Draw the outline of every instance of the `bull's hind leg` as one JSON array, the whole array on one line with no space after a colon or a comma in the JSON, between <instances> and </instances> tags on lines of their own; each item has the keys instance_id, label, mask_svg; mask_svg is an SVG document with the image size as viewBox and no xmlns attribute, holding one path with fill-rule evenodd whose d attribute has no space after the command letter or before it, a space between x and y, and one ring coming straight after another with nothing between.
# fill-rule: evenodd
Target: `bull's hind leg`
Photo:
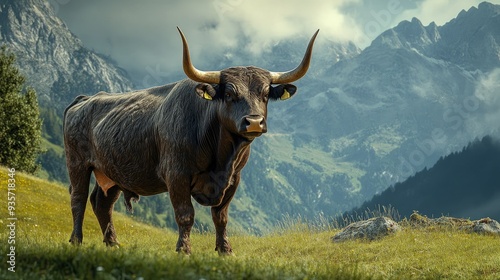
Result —
<instances>
[{"instance_id":1,"label":"bull's hind leg","mask_svg":"<svg viewBox=\"0 0 500 280\"><path fill-rule=\"evenodd\" d=\"M68 168L71 186L70 185L71 203L71 208L73 219L73 231L70 238L70 242L73 244L81 244L83 240L83 225L84 215L86 207L89 191L89 184L91 172L90 169L76 165L73 165L73 167Z\"/></svg>"},{"instance_id":2,"label":"bull's hind leg","mask_svg":"<svg viewBox=\"0 0 500 280\"><path fill-rule=\"evenodd\" d=\"M106 195L100 186L96 183L90 198L91 204L94 212L97 218L101 228L103 235L103 242L108 246L115 246L119 245L113 223L112 219L112 215L113 209L115 203L118 199L120 195L120 190L117 185L107 190L107 194Z\"/></svg>"}]
</instances>

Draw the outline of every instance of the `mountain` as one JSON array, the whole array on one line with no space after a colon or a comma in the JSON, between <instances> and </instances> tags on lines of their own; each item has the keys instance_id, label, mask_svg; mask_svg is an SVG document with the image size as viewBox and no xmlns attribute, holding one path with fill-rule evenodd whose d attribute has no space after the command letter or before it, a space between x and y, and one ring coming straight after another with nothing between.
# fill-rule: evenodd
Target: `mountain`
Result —
<instances>
[{"instance_id":1,"label":"mountain","mask_svg":"<svg viewBox=\"0 0 500 280\"><path fill-rule=\"evenodd\" d=\"M232 224L237 223L239 229L250 229L261 232L287 215L311 218L321 214L328 216L341 213L360 205L395 184L436 163L442 156L459 150L474 139L498 133L500 120L500 101L498 97L500 74L500 6L485 2L462 13L442 27L432 23L425 27L417 18L403 22L381 34L363 51L354 45L331 42L315 48L311 68L307 75L296 83L300 91L290 101L269 103L268 133L255 140L249 162L242 173L241 185L231 205ZM67 28L47 3L41 0L3 1L0 5L0 39L17 54L20 68L40 95L41 106L50 106L59 113L78 94L93 94L99 91L122 92L133 87L125 72L108 58L90 51ZM302 55L309 36L305 36L279 42L261 54L260 66L277 72L296 66ZM140 199L135 215L162 226L174 226L167 194ZM222 51L221 57L214 57L207 69L219 69L236 65L247 65L243 60L248 54L243 46ZM211 224L209 210L197 211L198 227L204 229ZM44 162L64 162L53 153ZM61 134L60 128L51 130L54 137ZM57 174L64 173L59 165ZM124 209L121 203L115 207ZM53 115L45 113L47 119Z\"/></svg>"},{"instance_id":2,"label":"mountain","mask_svg":"<svg viewBox=\"0 0 500 280\"><path fill-rule=\"evenodd\" d=\"M39 95L39 101L42 106L55 107L60 111L72 101L74 97L80 94L93 94L99 91L122 92L132 89L132 85L125 71L119 67L108 58L100 55L84 47L83 43L74 35L70 32L66 25L57 17L54 10L49 1L37 0L2 0L0 6L0 43L5 44L16 54L17 62L22 72L27 77L27 82L33 86Z\"/></svg>"},{"instance_id":3,"label":"mountain","mask_svg":"<svg viewBox=\"0 0 500 280\"><path fill-rule=\"evenodd\" d=\"M399 211L400 216L409 217L415 209L421 213L430 216L438 217L442 215L475 219L488 216L495 219L500 218L500 190L497 185L500 180L500 140L485 136L483 139L474 141L462 150L440 158L433 167L420 171L403 182L398 183L376 196L352 212L360 213L368 208L375 209L379 205L390 205Z\"/></svg>"},{"instance_id":4,"label":"mountain","mask_svg":"<svg viewBox=\"0 0 500 280\"><path fill-rule=\"evenodd\" d=\"M489 134L498 134L500 119L499 109L500 48L500 25L499 6L485 2L460 13L457 18L440 27L433 23L425 26L416 18L401 23L378 36L371 45L355 56L333 63L323 63L321 73L307 76L297 95L285 104L270 104L269 133L256 142L249 164L252 171L243 174L244 184L248 183L248 192L257 185L268 193L254 191L259 208L273 207L272 213L288 213L304 215L333 215L359 205L397 182L401 182L424 168L432 166L442 156L461 149L471 141ZM269 192L276 197L279 204L268 203Z\"/></svg>"}]
</instances>

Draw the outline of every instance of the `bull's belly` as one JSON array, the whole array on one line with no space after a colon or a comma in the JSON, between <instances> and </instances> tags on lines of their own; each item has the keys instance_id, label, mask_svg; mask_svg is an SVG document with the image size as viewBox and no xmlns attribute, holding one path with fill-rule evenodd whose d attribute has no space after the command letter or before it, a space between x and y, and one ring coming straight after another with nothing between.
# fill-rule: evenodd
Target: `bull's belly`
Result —
<instances>
[{"instance_id":1,"label":"bull's belly","mask_svg":"<svg viewBox=\"0 0 500 280\"><path fill-rule=\"evenodd\" d=\"M108 190L113 187L117 186L130 192L142 196L147 196L159 194L168 191L165 183L151 175L145 177L138 174L135 176L129 174L128 179L117 178L116 181L113 180L102 171L98 169L93 170L97 183L103 191L106 196Z\"/></svg>"}]
</instances>

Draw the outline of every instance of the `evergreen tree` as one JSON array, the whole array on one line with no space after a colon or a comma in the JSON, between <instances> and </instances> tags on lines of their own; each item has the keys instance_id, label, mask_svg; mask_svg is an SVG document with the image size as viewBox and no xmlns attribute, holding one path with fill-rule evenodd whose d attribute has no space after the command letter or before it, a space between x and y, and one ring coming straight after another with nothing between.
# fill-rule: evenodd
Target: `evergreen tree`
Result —
<instances>
[{"instance_id":1,"label":"evergreen tree","mask_svg":"<svg viewBox=\"0 0 500 280\"><path fill-rule=\"evenodd\" d=\"M35 160L41 151L41 122L36 94L32 88L25 88L25 78L14 65L15 59L14 54L8 52L5 46L0 47L0 164L12 168L22 171L33 173L38 169L38 165Z\"/></svg>"}]
</instances>

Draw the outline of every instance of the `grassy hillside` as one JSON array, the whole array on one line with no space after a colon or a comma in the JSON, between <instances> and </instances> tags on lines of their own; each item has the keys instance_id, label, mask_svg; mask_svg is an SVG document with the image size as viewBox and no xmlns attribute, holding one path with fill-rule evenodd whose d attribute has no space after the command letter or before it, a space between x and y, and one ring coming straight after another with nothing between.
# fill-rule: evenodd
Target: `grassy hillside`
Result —
<instances>
[{"instance_id":1,"label":"grassy hillside","mask_svg":"<svg viewBox=\"0 0 500 280\"><path fill-rule=\"evenodd\" d=\"M0 167L0 178L1 190L0 223L3 229L0 233L1 262L0 279L7 279L174 279L367 279L406 279L411 278L500 279L500 241L498 237L474 235L448 229L404 229L402 233L379 241L365 242L332 243L330 239L338 230L334 229L318 231L298 222L276 229L273 233L260 237L242 234L230 234L236 256L221 258L214 251L214 233L196 233L192 235L193 254L189 257L179 257L175 252L176 232L152 227L139 223L123 215L116 214L115 224L122 246L118 248L106 248L102 243L101 233L89 205L84 225L84 244L79 247L71 246L68 241L71 230L71 218L67 188L16 172L15 207L16 226L15 235L16 273L8 271L9 238L7 200L8 171Z\"/></svg>"}]
</instances>

